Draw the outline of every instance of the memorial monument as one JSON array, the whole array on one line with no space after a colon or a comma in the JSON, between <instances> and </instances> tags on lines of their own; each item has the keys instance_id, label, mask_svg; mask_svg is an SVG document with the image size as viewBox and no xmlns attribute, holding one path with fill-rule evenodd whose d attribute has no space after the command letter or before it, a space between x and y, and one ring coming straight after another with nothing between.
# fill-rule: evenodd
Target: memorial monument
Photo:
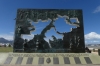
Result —
<instances>
[{"instance_id":1,"label":"memorial monument","mask_svg":"<svg viewBox=\"0 0 100 66\"><path fill-rule=\"evenodd\" d=\"M27 52L32 52L32 53L36 51L37 52L42 53L46 52L45 53L51 52L49 53L55 52L53 53L59 52L57 51L58 49L60 53L61 52L68 53L68 52L73 53L85 53L84 35L83 19L82 10L78 9L77 10L71 9L18 9L17 14L16 20L15 35L13 47L13 52L26 52L25 48L23 48L24 46L24 38L23 40L22 35L29 35L32 33L30 32L38 29L34 27L35 26L31 24L29 20L31 20L33 22L38 22L39 20L44 21L51 20L50 24L47 25L42 31L39 35L36 35L32 38L34 39L29 40L26 44L27 44ZM62 33L60 33L57 29L56 31L55 23L57 18L60 17L60 16L65 18L67 24L75 26L77 28L72 28L72 30L68 32ZM52 28L54 28L56 33L58 34L62 34L63 35L63 39L59 41L60 40L56 38L56 36L51 37L54 39L53 41L49 40L49 42L48 42L43 39L48 36L45 36L45 33ZM74 22L71 22L71 19L74 18L78 21ZM50 48L49 44L50 44L52 48ZM30 27L31 29L31 30L29 29ZM37 43L38 40L38 45Z\"/></svg>"}]
</instances>

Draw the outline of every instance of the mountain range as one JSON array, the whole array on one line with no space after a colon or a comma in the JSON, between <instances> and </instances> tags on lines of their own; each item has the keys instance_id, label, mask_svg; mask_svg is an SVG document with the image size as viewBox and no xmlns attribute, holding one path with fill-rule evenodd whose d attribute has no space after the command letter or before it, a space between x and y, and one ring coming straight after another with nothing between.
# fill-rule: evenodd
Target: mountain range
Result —
<instances>
[{"instance_id":1,"label":"mountain range","mask_svg":"<svg viewBox=\"0 0 100 66\"><path fill-rule=\"evenodd\" d=\"M10 40L10 41L4 38L0 38L0 43L11 43L12 45L13 41L14 40Z\"/></svg>"}]
</instances>

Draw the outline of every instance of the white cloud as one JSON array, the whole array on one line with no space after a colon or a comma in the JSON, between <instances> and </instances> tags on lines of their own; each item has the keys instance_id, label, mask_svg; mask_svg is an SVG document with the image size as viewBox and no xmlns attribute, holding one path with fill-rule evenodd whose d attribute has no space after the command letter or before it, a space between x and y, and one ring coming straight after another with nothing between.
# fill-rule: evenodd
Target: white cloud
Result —
<instances>
[{"instance_id":1,"label":"white cloud","mask_svg":"<svg viewBox=\"0 0 100 66\"><path fill-rule=\"evenodd\" d=\"M100 41L98 40L85 40L85 44L100 44Z\"/></svg>"},{"instance_id":2,"label":"white cloud","mask_svg":"<svg viewBox=\"0 0 100 66\"><path fill-rule=\"evenodd\" d=\"M6 39L9 40L14 40L14 32L10 32L9 34L0 34L0 39L1 37ZM34 34L29 34L31 35L23 35L22 38L30 40L31 39L34 37Z\"/></svg>"},{"instance_id":3,"label":"white cloud","mask_svg":"<svg viewBox=\"0 0 100 66\"><path fill-rule=\"evenodd\" d=\"M47 38L44 38L48 43L50 38L51 41L52 39L52 37L45 37Z\"/></svg>"},{"instance_id":4,"label":"white cloud","mask_svg":"<svg viewBox=\"0 0 100 66\"><path fill-rule=\"evenodd\" d=\"M14 32L10 32L10 34L14 34Z\"/></svg>"},{"instance_id":5,"label":"white cloud","mask_svg":"<svg viewBox=\"0 0 100 66\"><path fill-rule=\"evenodd\" d=\"M93 12L93 13L97 13L100 12L100 6L98 6Z\"/></svg>"},{"instance_id":6,"label":"white cloud","mask_svg":"<svg viewBox=\"0 0 100 66\"><path fill-rule=\"evenodd\" d=\"M1 37L6 39L9 40L13 40L13 35L11 34L0 34L0 39Z\"/></svg>"},{"instance_id":7,"label":"white cloud","mask_svg":"<svg viewBox=\"0 0 100 66\"><path fill-rule=\"evenodd\" d=\"M85 35L85 37L86 41L88 38L89 40L96 39L100 39L100 34L98 34L95 32L91 32Z\"/></svg>"},{"instance_id":8,"label":"white cloud","mask_svg":"<svg viewBox=\"0 0 100 66\"><path fill-rule=\"evenodd\" d=\"M100 34L99 34L95 32L91 32L85 35L85 43L88 44L100 44Z\"/></svg>"},{"instance_id":9,"label":"white cloud","mask_svg":"<svg viewBox=\"0 0 100 66\"><path fill-rule=\"evenodd\" d=\"M49 39L47 38L43 39L46 40L48 43L49 41Z\"/></svg>"},{"instance_id":10,"label":"white cloud","mask_svg":"<svg viewBox=\"0 0 100 66\"><path fill-rule=\"evenodd\" d=\"M100 41L94 41L96 40L92 41L93 42L100 42Z\"/></svg>"},{"instance_id":11,"label":"white cloud","mask_svg":"<svg viewBox=\"0 0 100 66\"><path fill-rule=\"evenodd\" d=\"M23 35L22 38L30 40L33 39L34 35L35 34L31 34L29 35Z\"/></svg>"}]
</instances>

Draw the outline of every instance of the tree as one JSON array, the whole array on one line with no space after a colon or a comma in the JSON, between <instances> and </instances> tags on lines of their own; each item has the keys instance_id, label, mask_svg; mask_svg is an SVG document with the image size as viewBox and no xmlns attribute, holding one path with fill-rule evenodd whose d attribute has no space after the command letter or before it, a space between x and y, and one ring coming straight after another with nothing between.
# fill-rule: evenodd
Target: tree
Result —
<instances>
[{"instance_id":1,"label":"tree","mask_svg":"<svg viewBox=\"0 0 100 66\"><path fill-rule=\"evenodd\" d=\"M11 47L11 44L9 44L8 47Z\"/></svg>"},{"instance_id":2,"label":"tree","mask_svg":"<svg viewBox=\"0 0 100 66\"><path fill-rule=\"evenodd\" d=\"M6 44L4 44L4 47L6 47Z\"/></svg>"}]
</instances>

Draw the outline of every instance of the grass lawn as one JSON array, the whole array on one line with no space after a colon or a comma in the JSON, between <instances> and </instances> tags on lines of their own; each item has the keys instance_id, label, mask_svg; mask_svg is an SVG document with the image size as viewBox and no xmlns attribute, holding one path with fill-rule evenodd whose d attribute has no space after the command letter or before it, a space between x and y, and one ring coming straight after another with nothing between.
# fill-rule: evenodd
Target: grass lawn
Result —
<instances>
[{"instance_id":1,"label":"grass lawn","mask_svg":"<svg viewBox=\"0 0 100 66\"><path fill-rule=\"evenodd\" d=\"M13 48L11 47L0 47L0 52L12 52L13 50Z\"/></svg>"}]
</instances>

